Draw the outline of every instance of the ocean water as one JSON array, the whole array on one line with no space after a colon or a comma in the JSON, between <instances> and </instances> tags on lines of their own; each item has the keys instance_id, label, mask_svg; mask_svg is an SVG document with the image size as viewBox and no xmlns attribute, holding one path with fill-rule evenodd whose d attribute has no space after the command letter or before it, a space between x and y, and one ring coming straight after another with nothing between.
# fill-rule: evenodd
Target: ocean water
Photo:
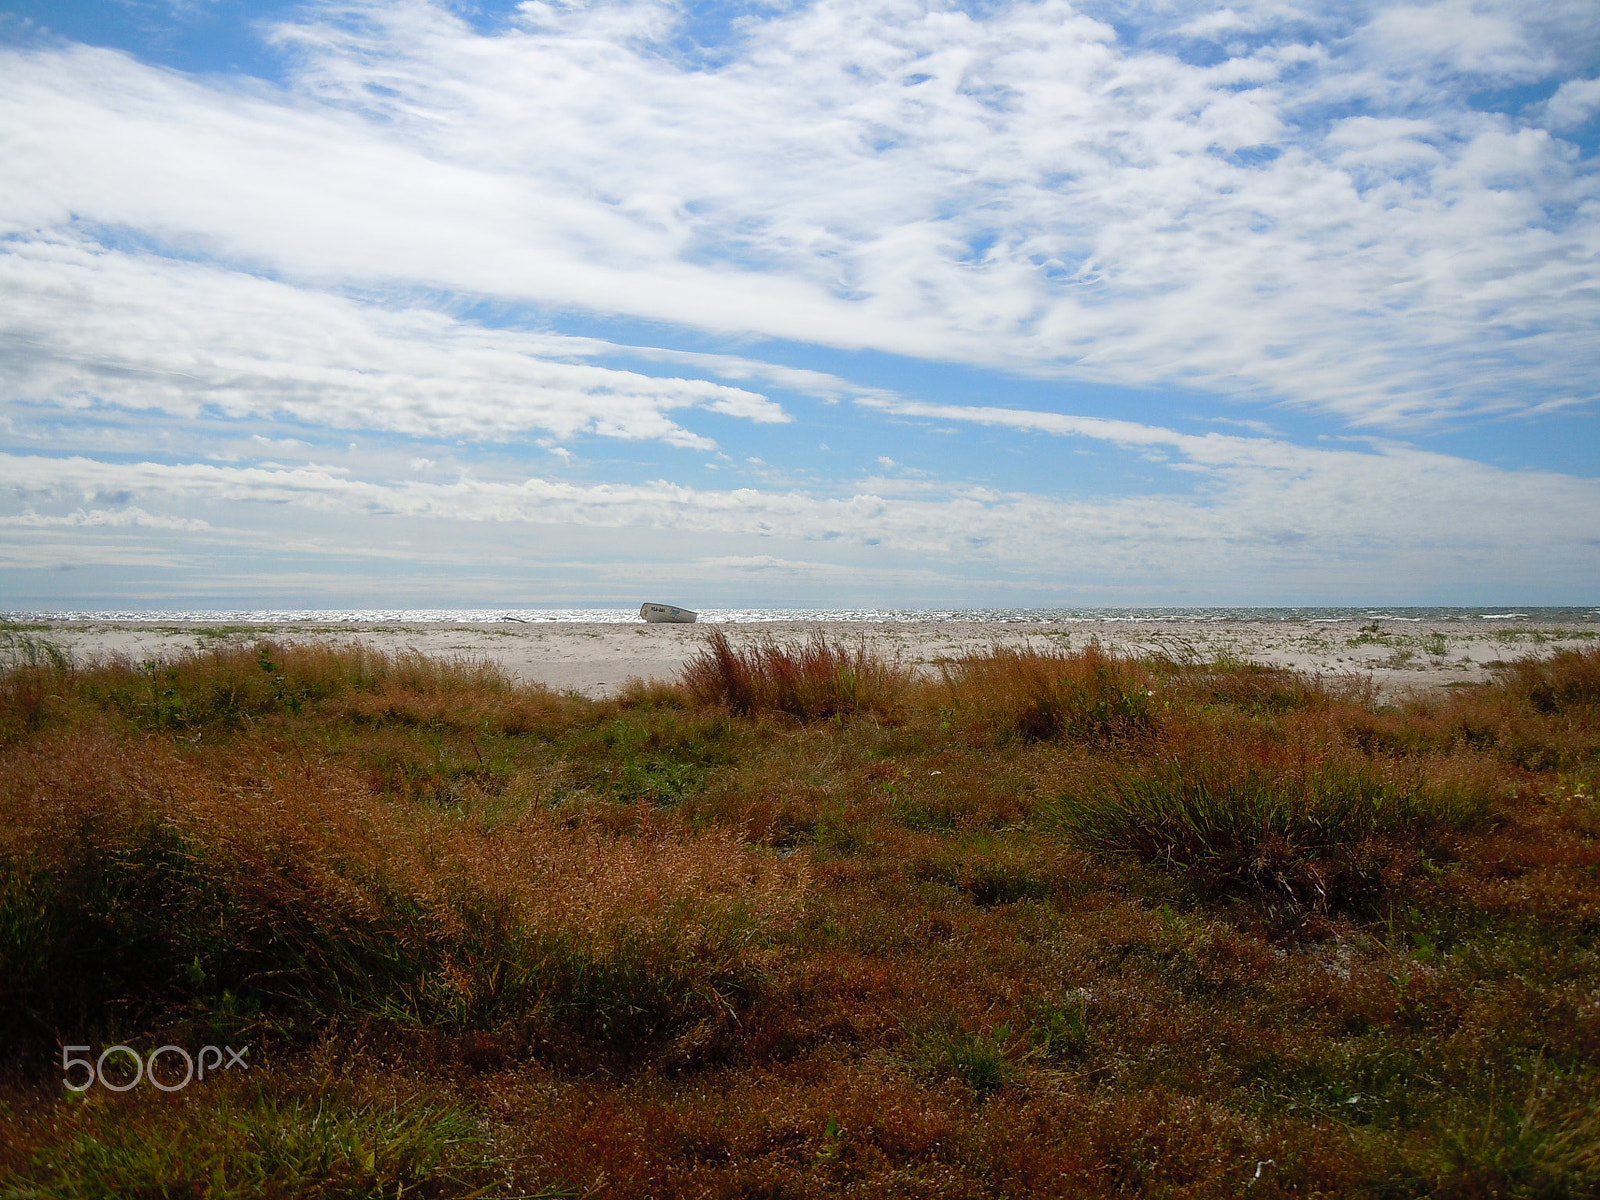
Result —
<instances>
[{"instance_id":1,"label":"ocean water","mask_svg":"<svg viewBox=\"0 0 1600 1200\"><path fill-rule=\"evenodd\" d=\"M1600 606L1556 607L1199 607L1007 608L709 608L698 611L702 623L819 622L893 622L960 621L983 623L1190 622L1265 621L1346 623L1376 620L1414 623L1448 621L1600 624ZM637 608L502 608L381 609L377 608L72 610L1 613L0 618L12 621L69 620L82 621L183 622L253 625L300 623L365 624L593 623L628 624L640 621Z\"/></svg>"}]
</instances>

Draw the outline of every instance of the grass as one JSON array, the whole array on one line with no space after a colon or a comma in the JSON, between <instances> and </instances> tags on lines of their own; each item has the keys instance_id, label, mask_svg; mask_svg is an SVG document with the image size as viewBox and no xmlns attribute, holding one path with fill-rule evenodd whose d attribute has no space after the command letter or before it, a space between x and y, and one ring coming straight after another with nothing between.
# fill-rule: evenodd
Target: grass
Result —
<instances>
[{"instance_id":1,"label":"grass","mask_svg":"<svg viewBox=\"0 0 1600 1200\"><path fill-rule=\"evenodd\" d=\"M819 637L795 646L711 638L685 675L596 702L516 685L484 664L268 641L230 641L162 662L77 666L26 631L7 630L0 689L0 1196L493 1196L1111 1195L1588 1196L1600 1194L1600 961L1600 649L1514 662L1489 683L1393 705L1356 680L1318 680L1227 658L993 649L924 675ZM177 1091L68 1092L60 1085L62 1045L250 1045L249 1066Z\"/></svg>"},{"instance_id":2,"label":"grass","mask_svg":"<svg viewBox=\"0 0 1600 1200\"><path fill-rule=\"evenodd\" d=\"M1600 705L1600 656L1594 652L1565 650L1545 660L1525 659L1508 664L1505 669L1505 689L1516 701L1527 705L1542 714L1559 716L1571 712L1577 714Z\"/></svg>"},{"instance_id":3,"label":"grass","mask_svg":"<svg viewBox=\"0 0 1600 1200\"><path fill-rule=\"evenodd\" d=\"M1388 778L1371 764L1342 762L1270 764L1213 752L1092 772L1049 807L1050 815L1079 843L1104 853L1131 856L1177 875L1188 889L1203 898L1231 895L1286 901L1295 909L1323 912L1379 895L1406 861L1436 846L1440 833L1464 831L1485 817L1490 797L1456 786L1429 785L1420 774Z\"/></svg>"},{"instance_id":4,"label":"grass","mask_svg":"<svg viewBox=\"0 0 1600 1200\"><path fill-rule=\"evenodd\" d=\"M1112 743L1141 738L1152 731L1158 719L1153 676L1143 663L1103 651L1096 643L1081 651L997 648L943 667L943 682L956 708L971 727L994 740L1040 741L1063 738Z\"/></svg>"},{"instance_id":5,"label":"grass","mask_svg":"<svg viewBox=\"0 0 1600 1200\"><path fill-rule=\"evenodd\" d=\"M395 1196L528 1195L513 1188L506 1164L492 1152L479 1120L459 1103L422 1095L395 1102L377 1102L334 1095L281 1097L260 1093L226 1097L213 1106L173 1105L153 1114L74 1113L73 1132L57 1144L48 1163L29 1185L0 1195L57 1200L110 1200L117 1197L195 1195L222 1198L301 1195L308 1192L355 1197ZM575 1195L559 1186L539 1189L544 1196Z\"/></svg>"},{"instance_id":6,"label":"grass","mask_svg":"<svg viewBox=\"0 0 1600 1200\"><path fill-rule=\"evenodd\" d=\"M1010 1028L1002 1025L994 1029L969 1033L940 1029L919 1037L915 1060L920 1067L937 1079L953 1079L963 1084L979 1097L986 1097L1007 1085L1015 1074L1012 1058L1016 1053Z\"/></svg>"},{"instance_id":7,"label":"grass","mask_svg":"<svg viewBox=\"0 0 1600 1200\"><path fill-rule=\"evenodd\" d=\"M799 646L786 646L769 641L735 648L720 629L713 628L702 651L683 670L684 689L700 703L720 705L743 717L759 712L779 712L805 719L869 712L885 716L893 711L912 680L909 670L869 655L863 642L854 649L829 641L821 631Z\"/></svg>"},{"instance_id":8,"label":"grass","mask_svg":"<svg viewBox=\"0 0 1600 1200\"><path fill-rule=\"evenodd\" d=\"M13 753L0 779L8 832L1 844L0 926L10 979L0 1010L27 1043L65 1025L108 1032L174 1008L199 1016L229 997L286 1030L339 1015L454 1028L541 1022L630 1049L698 1022L725 1018L733 997L755 977L763 927L794 905L788 875L725 831L665 831L619 841L592 821L505 799L514 765L503 755L505 777L456 769L465 742L478 748L563 712L556 698L517 690L479 668L261 646L192 655L149 671L110 667L83 678L79 699L134 732L176 731L170 739L120 736L103 721L64 722ZM284 739L300 723L334 739L310 757ZM306 711L339 707L333 730ZM421 758L433 776L395 768Z\"/></svg>"}]
</instances>

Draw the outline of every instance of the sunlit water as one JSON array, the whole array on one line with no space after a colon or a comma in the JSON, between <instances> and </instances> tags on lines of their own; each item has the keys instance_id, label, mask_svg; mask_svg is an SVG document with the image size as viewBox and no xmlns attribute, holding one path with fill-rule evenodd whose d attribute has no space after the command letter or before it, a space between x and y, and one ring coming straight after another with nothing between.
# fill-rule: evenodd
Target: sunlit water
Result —
<instances>
[{"instance_id":1,"label":"sunlit water","mask_svg":"<svg viewBox=\"0 0 1600 1200\"><path fill-rule=\"evenodd\" d=\"M1477 622L1600 623L1600 606L1558 607L1375 607L926 608L707 608L698 611L701 623L813 622L867 622L880 623L946 621L988 623L1189 622L1267 621L1344 623L1377 620L1421 623L1454 620ZM573 623L628 624L640 622L637 608L571 608L287 609L204 610L188 609L31 611L3 614L8 621L61 621L193 622L256 625L310 623L390 625L394 624Z\"/></svg>"}]
</instances>

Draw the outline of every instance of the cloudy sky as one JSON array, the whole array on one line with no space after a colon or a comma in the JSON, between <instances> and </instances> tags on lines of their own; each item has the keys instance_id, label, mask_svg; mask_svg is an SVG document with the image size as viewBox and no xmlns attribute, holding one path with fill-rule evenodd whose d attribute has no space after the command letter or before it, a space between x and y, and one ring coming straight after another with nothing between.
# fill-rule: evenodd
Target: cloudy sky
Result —
<instances>
[{"instance_id":1,"label":"cloudy sky","mask_svg":"<svg viewBox=\"0 0 1600 1200\"><path fill-rule=\"evenodd\" d=\"M321 605L801 604L1594 603L1600 594L1600 13L1593 0L1471 2L1066 0L524 0L0 0L0 608Z\"/></svg>"}]
</instances>

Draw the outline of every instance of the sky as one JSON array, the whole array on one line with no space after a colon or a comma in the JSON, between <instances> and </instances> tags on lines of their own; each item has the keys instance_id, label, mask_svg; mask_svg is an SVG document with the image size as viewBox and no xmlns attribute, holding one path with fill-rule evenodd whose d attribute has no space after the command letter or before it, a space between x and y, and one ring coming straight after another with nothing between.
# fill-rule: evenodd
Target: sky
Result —
<instances>
[{"instance_id":1,"label":"sky","mask_svg":"<svg viewBox=\"0 0 1600 1200\"><path fill-rule=\"evenodd\" d=\"M1037 0L524 0L0 0L0 609L555 606L663 601L693 606L1592 604L1600 598L1600 11L1592 0L1339 1Z\"/></svg>"}]
</instances>

